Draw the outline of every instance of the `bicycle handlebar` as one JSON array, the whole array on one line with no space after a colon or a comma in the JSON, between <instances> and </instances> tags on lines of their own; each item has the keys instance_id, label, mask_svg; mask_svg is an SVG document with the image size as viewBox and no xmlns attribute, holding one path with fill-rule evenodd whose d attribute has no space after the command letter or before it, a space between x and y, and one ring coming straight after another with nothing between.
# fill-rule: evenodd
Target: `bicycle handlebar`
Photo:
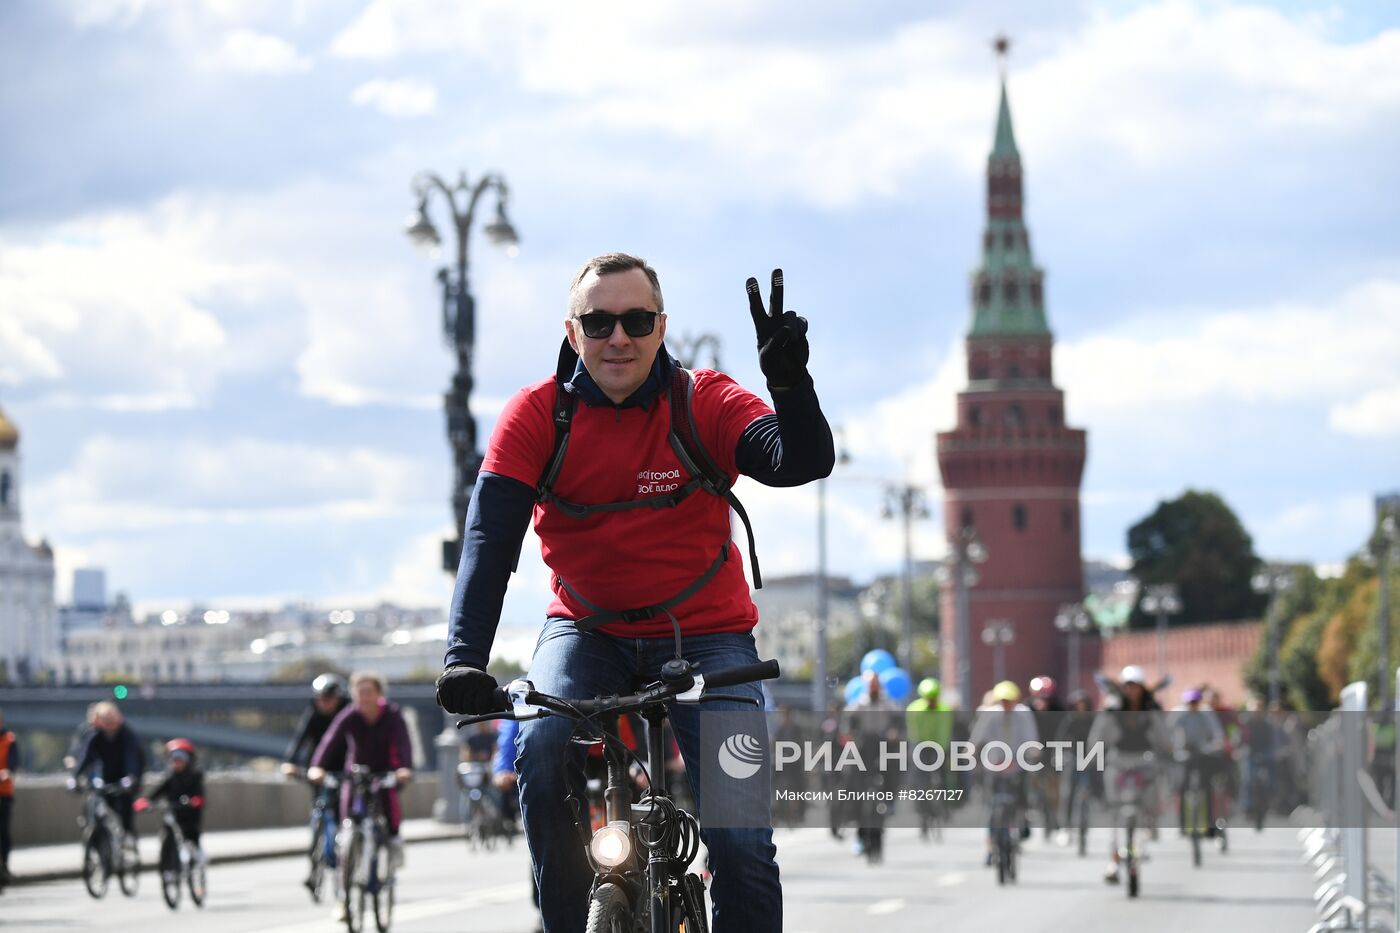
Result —
<instances>
[{"instance_id":1,"label":"bicycle handlebar","mask_svg":"<svg viewBox=\"0 0 1400 933\"><path fill-rule=\"evenodd\" d=\"M779 663L772 659L723 669L706 676L703 672L695 672L689 683L657 683L638 693L584 700L569 700L535 691L530 681L518 680L495 691L496 711L462 718L457 723L458 729L480 722L504 719L527 719L552 714L574 719L584 718L604 712L626 712L669 699L678 699L683 702L703 702L707 700L722 700L755 702L752 698L727 695L708 695L704 692L710 687L722 687L780 677ZM522 710L521 706L535 708Z\"/></svg>"},{"instance_id":2,"label":"bicycle handlebar","mask_svg":"<svg viewBox=\"0 0 1400 933\"><path fill-rule=\"evenodd\" d=\"M779 662L773 659L723 669L705 677L706 688L731 686L738 684L776 678L780 676Z\"/></svg>"}]
</instances>

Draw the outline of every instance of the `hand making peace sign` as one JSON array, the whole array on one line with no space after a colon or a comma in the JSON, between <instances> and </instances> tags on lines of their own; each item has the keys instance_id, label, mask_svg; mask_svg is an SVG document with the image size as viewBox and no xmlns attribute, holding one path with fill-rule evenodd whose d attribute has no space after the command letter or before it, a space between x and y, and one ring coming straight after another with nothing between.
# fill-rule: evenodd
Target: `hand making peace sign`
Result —
<instances>
[{"instance_id":1,"label":"hand making peace sign","mask_svg":"<svg viewBox=\"0 0 1400 933\"><path fill-rule=\"evenodd\" d=\"M783 312L783 274L781 269L773 269L769 311L764 309L757 280L751 277L746 282L751 314L756 328L760 366L771 389L787 389L799 384L805 376L810 351L806 335L808 327L807 321L792 311Z\"/></svg>"}]
</instances>

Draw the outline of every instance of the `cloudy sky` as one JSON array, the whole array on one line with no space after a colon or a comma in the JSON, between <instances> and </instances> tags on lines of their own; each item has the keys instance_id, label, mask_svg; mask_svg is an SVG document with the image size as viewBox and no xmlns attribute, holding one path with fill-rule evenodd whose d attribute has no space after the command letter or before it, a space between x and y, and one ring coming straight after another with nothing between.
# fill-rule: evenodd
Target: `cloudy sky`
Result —
<instances>
[{"instance_id":1,"label":"cloudy sky","mask_svg":"<svg viewBox=\"0 0 1400 933\"><path fill-rule=\"evenodd\" d=\"M588 255L617 248L645 255L661 271L673 332L718 334L726 370L761 387L742 282L781 264L791 305L810 318L815 382L854 462L831 483L832 571L860 577L897 567L901 541L879 512L881 478L925 483L936 508L915 542L921 558L942 554L932 432L951 426L998 88L989 39L1003 29L1014 38L1008 88L1026 172L1027 213L1057 342L1055 364L1070 422L1090 431L1083 495L1086 555L1122 556L1127 526L1185 487L1215 489L1238 510L1264 556L1325 562L1341 559L1368 531L1372 493L1400 484L1400 16L1390 4L1151 2L826 2L608 3L392 0L34 0L0 5L0 404L23 430L25 530L57 546L62 594L73 566L100 565L138 604L364 600L444 603L450 583L437 568L438 540L451 533L448 456L439 401L453 365L438 330L437 262L414 251L402 232L415 171L505 173L523 248L512 260L477 236L471 245L479 332L476 408L483 438L507 395L551 369L570 275ZM770 575L814 564L815 493L743 485ZM536 559L523 565L507 611L522 622L539 616L545 575Z\"/></svg>"}]
</instances>

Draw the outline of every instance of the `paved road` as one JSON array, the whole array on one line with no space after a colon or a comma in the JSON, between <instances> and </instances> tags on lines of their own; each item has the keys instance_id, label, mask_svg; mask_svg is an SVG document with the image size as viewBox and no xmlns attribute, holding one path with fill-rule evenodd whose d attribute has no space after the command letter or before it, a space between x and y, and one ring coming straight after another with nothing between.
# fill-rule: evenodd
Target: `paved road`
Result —
<instances>
[{"instance_id":1,"label":"paved road","mask_svg":"<svg viewBox=\"0 0 1400 933\"><path fill-rule=\"evenodd\" d=\"M1036 838L1027 844L1018 886L999 890L991 871L981 866L979 833L964 830L941 844L922 844L909 829L891 834L884 865L870 867L820 830L781 831L778 838L785 891L786 930L790 933L922 933L933 928L942 931L1132 931L1136 933L1227 930L1233 933L1280 933L1305 930L1314 923L1310 873L1299 862L1301 851L1293 829L1272 829L1262 834L1236 833L1229 856L1209 855L1204 870L1192 869L1185 842L1164 836L1144 870L1143 896L1135 903L1101 881L1108 831L1098 829L1091 858L1085 859ZM113 889L101 903L93 902L73 880L17 886L0 895L0 929L31 931L127 930L214 933L318 933L344 929L329 920L329 907L313 905L298 883L304 865L299 859L281 858L212 867L209 904L197 914L187 901L177 914L166 909L149 873L134 901ZM456 841L418 843L408 848L394 928L403 932L465 930L481 933L530 933L535 922L526 877L528 860L523 845L489 856L470 853Z\"/></svg>"}]
</instances>

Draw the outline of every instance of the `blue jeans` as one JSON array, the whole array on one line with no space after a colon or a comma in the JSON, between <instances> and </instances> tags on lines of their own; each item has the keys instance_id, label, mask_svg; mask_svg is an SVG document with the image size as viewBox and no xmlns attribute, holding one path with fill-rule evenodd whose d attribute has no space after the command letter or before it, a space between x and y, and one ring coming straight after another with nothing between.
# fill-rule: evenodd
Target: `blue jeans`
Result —
<instances>
[{"instance_id":1,"label":"blue jeans","mask_svg":"<svg viewBox=\"0 0 1400 933\"><path fill-rule=\"evenodd\" d=\"M574 723L558 716L523 722L516 741L521 811L540 893L541 916L547 933L583 933L593 875L566 798L586 799L583 778L584 746L568 742ZM580 633L570 620L551 618L545 622L527 678L542 692L567 698L591 698L603 694L633 692L635 687L658 679L661 665L674 655L674 640L621 638L594 632ZM782 895L770 821L764 828L701 828L713 878L710 893L714 903L712 929L717 933L778 933L782 927ZM758 661L754 640L748 632L688 636L682 640L686 658L707 672ZM700 707L693 704L671 704L671 721L699 810L700 798ZM765 769L742 786L743 794L762 794L770 807L769 772ZM725 693L763 698L759 685L752 683L723 688ZM703 705L705 710L748 709L739 704L719 702ZM758 737L766 749L767 734Z\"/></svg>"}]
</instances>

